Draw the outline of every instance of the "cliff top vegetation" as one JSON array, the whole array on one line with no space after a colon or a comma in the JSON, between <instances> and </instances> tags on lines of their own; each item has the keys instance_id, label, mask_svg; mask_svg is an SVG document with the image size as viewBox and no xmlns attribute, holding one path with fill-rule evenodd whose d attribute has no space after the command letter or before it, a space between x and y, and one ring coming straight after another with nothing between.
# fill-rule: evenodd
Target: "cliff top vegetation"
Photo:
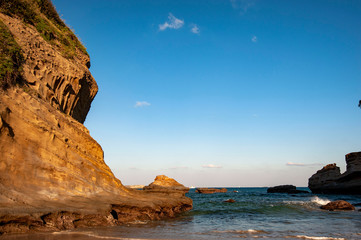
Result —
<instances>
[{"instance_id":1,"label":"cliff top vegetation","mask_svg":"<svg viewBox=\"0 0 361 240\"><path fill-rule=\"evenodd\" d=\"M69 59L73 58L77 53L79 51L87 55L88 54L85 48L72 31L60 18L55 8L50 0L2 0L0 3L0 12L6 15L20 19L26 24L34 26L43 38L45 40L56 48L65 57ZM0 21L0 42L0 87L4 89L21 81L21 66L24 60L21 50L7 27Z\"/></svg>"}]
</instances>

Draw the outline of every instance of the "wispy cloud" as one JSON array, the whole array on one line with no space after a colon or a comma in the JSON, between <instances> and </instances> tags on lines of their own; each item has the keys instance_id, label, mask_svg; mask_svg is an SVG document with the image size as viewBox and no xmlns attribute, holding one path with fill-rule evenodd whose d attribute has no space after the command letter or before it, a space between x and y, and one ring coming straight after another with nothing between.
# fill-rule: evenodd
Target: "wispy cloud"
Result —
<instances>
[{"instance_id":1,"label":"wispy cloud","mask_svg":"<svg viewBox=\"0 0 361 240\"><path fill-rule=\"evenodd\" d=\"M209 165L202 165L203 168L222 168L222 166L211 164L207 164Z\"/></svg>"},{"instance_id":2,"label":"wispy cloud","mask_svg":"<svg viewBox=\"0 0 361 240\"><path fill-rule=\"evenodd\" d=\"M168 17L168 21L162 24L159 24L159 30L162 31L166 30L168 28L173 29L177 29L181 28L184 24L184 20L179 19L175 17L172 13L169 13Z\"/></svg>"},{"instance_id":3,"label":"wispy cloud","mask_svg":"<svg viewBox=\"0 0 361 240\"><path fill-rule=\"evenodd\" d=\"M192 33L196 34L200 34L200 30L198 26L195 24L190 25L192 26L191 31Z\"/></svg>"},{"instance_id":4,"label":"wispy cloud","mask_svg":"<svg viewBox=\"0 0 361 240\"><path fill-rule=\"evenodd\" d=\"M232 7L240 12L241 15L245 14L248 10L250 8L254 5L254 0L230 0Z\"/></svg>"},{"instance_id":5,"label":"wispy cloud","mask_svg":"<svg viewBox=\"0 0 361 240\"><path fill-rule=\"evenodd\" d=\"M301 167L316 166L320 166L324 164L318 163L307 164L303 163L297 163L289 162L285 164L287 165L285 166L290 166Z\"/></svg>"},{"instance_id":6,"label":"wispy cloud","mask_svg":"<svg viewBox=\"0 0 361 240\"><path fill-rule=\"evenodd\" d=\"M135 105L134 106L135 108L142 107L150 106L151 104L149 102L143 101L136 101Z\"/></svg>"},{"instance_id":7,"label":"wispy cloud","mask_svg":"<svg viewBox=\"0 0 361 240\"><path fill-rule=\"evenodd\" d=\"M253 36L251 39L252 42L256 43L258 40L257 36Z\"/></svg>"},{"instance_id":8,"label":"wispy cloud","mask_svg":"<svg viewBox=\"0 0 361 240\"><path fill-rule=\"evenodd\" d=\"M176 166L168 168L171 170L182 169L188 169L188 167L186 166Z\"/></svg>"}]
</instances>

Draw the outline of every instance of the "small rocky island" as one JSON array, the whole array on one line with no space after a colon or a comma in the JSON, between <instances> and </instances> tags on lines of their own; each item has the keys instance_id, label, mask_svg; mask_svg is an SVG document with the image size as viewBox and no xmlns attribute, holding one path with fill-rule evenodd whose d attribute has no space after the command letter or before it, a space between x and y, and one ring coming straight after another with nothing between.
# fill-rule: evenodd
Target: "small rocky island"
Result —
<instances>
[{"instance_id":1,"label":"small rocky island","mask_svg":"<svg viewBox=\"0 0 361 240\"><path fill-rule=\"evenodd\" d=\"M164 177L157 180L157 186L163 179L167 185L170 181L176 185L165 188L150 187L143 191L133 190L125 187L106 164L102 148L90 135L83 123L90 109L91 104L98 91L98 86L90 72L90 58L85 48L60 18L50 0L1 0L0 6L0 154L0 234L11 233L20 233L32 231L57 231L82 227L118 225L138 220L155 220L176 215L192 208L192 200L185 196L186 189Z\"/></svg>"},{"instance_id":2,"label":"small rocky island","mask_svg":"<svg viewBox=\"0 0 361 240\"><path fill-rule=\"evenodd\" d=\"M337 164L331 164L327 165L310 177L308 185L310 189L313 193L338 194L361 194L361 152L354 152L346 155L345 157L347 166L346 167L346 171L341 175L340 168L335 165Z\"/></svg>"},{"instance_id":3,"label":"small rocky island","mask_svg":"<svg viewBox=\"0 0 361 240\"><path fill-rule=\"evenodd\" d=\"M219 193L223 193L227 192L227 189L225 188L197 188L195 191L196 193L207 194Z\"/></svg>"},{"instance_id":4,"label":"small rocky island","mask_svg":"<svg viewBox=\"0 0 361 240\"><path fill-rule=\"evenodd\" d=\"M296 189L296 186L292 185L278 185L280 186L271 187L267 189L267 193L283 193L292 194L305 193L309 193L308 191L300 190Z\"/></svg>"}]
</instances>

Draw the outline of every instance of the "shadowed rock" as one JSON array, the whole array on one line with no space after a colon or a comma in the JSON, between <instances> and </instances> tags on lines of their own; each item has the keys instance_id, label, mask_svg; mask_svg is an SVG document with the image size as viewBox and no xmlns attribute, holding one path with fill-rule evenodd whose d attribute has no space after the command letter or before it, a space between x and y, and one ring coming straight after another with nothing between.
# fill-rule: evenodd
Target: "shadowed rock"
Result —
<instances>
[{"instance_id":1,"label":"shadowed rock","mask_svg":"<svg viewBox=\"0 0 361 240\"><path fill-rule=\"evenodd\" d=\"M267 192L270 193L286 193L290 194L305 193L310 193L307 191L302 190L298 190L297 191L296 186L290 185L278 185L280 186L271 187L267 189Z\"/></svg>"},{"instance_id":2,"label":"shadowed rock","mask_svg":"<svg viewBox=\"0 0 361 240\"><path fill-rule=\"evenodd\" d=\"M337 164L331 164L327 165L310 177L308 185L313 193L341 194L361 194L361 152L354 152L348 154L345 156L347 167L345 172L341 175L340 168L335 165Z\"/></svg>"}]
</instances>

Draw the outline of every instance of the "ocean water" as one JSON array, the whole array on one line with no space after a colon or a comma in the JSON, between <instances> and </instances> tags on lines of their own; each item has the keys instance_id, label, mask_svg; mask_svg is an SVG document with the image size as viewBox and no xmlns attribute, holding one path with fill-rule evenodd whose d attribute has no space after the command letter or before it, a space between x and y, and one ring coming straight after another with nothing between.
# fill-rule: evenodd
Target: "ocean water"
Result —
<instances>
[{"instance_id":1,"label":"ocean water","mask_svg":"<svg viewBox=\"0 0 361 240\"><path fill-rule=\"evenodd\" d=\"M342 199L354 204L361 203L361 196L344 195L300 194L267 194L267 188L228 188L228 193L198 194L192 188L187 195L193 199L194 209L175 218L162 221L133 223L123 226L83 229L53 233L43 233L23 235L13 235L3 236L3 239L11 240L53 240L68 239L72 240L99 239L179 239L196 239L205 240L228 239L322 239L338 240L345 239L361 239L361 216L360 207L356 207L356 211L321 211L320 206L330 201ZM223 201L231 198L237 201L234 203L227 203ZM298 188L302 190L309 190L306 188Z\"/></svg>"}]
</instances>

